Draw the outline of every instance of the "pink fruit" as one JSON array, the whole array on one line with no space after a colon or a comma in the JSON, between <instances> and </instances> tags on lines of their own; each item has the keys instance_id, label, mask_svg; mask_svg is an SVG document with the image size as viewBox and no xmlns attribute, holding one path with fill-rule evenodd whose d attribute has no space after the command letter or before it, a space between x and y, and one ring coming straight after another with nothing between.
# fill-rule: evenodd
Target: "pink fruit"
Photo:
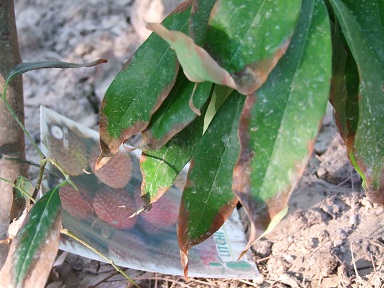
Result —
<instances>
[{"instance_id":1,"label":"pink fruit","mask_svg":"<svg viewBox=\"0 0 384 288\"><path fill-rule=\"evenodd\" d=\"M171 199L165 195L156 202L152 203L152 207L149 212L140 214L146 221L156 226L164 227L168 227L176 224L178 219L179 208L176 202Z\"/></svg>"},{"instance_id":2,"label":"pink fruit","mask_svg":"<svg viewBox=\"0 0 384 288\"><path fill-rule=\"evenodd\" d=\"M95 174L100 181L104 183L113 188L122 188L129 182L132 177L132 161L128 153L123 150L119 150L117 154L113 157L100 169L94 172ZM90 168L94 169L96 161L99 155L99 149L94 149L91 154L89 162Z\"/></svg>"},{"instance_id":3,"label":"pink fruit","mask_svg":"<svg viewBox=\"0 0 384 288\"><path fill-rule=\"evenodd\" d=\"M94 212L90 203L92 203L91 197L86 189L83 185L76 184L79 191L76 191L72 186L68 185L61 187L59 191L61 202L62 207L71 215L77 218L84 219L90 217Z\"/></svg>"},{"instance_id":4,"label":"pink fruit","mask_svg":"<svg viewBox=\"0 0 384 288\"><path fill-rule=\"evenodd\" d=\"M99 218L105 222L118 229L126 229L131 228L135 225L137 221L137 217L128 218L135 213L140 206L138 202L132 195L132 193L125 189L113 189L107 186L105 186L97 192L93 200L93 206L96 213Z\"/></svg>"}]
</instances>

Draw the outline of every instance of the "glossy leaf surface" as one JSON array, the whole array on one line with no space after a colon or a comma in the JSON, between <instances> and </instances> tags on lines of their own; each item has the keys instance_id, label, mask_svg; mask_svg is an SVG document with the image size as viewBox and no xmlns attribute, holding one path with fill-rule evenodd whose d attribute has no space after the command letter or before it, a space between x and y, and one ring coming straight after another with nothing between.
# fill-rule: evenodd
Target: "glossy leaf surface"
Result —
<instances>
[{"instance_id":1,"label":"glossy leaf surface","mask_svg":"<svg viewBox=\"0 0 384 288\"><path fill-rule=\"evenodd\" d=\"M208 26L208 22L210 14L214 4L215 4L216 0L193 0L190 22L190 29L189 36L193 39L194 43L200 46L203 46Z\"/></svg>"},{"instance_id":2,"label":"glossy leaf surface","mask_svg":"<svg viewBox=\"0 0 384 288\"><path fill-rule=\"evenodd\" d=\"M232 173L239 151L239 142L237 134L239 119L244 102L245 97L237 92L233 92L226 101L213 119L210 125L197 145L193 156L181 202L178 224L178 240L181 253L181 260L184 267L184 273L186 278L188 271L188 251L191 247L200 243L208 238L219 229L232 212L237 202L237 198L232 191Z\"/></svg>"},{"instance_id":3,"label":"glossy leaf surface","mask_svg":"<svg viewBox=\"0 0 384 288\"><path fill-rule=\"evenodd\" d=\"M250 217L252 226L247 249L267 229L270 223L276 224L275 217L281 217L281 211L286 208L290 191L304 169L311 152L325 110L329 95L331 72L331 58L332 54L329 21L324 3L320 0L304 0L299 23L287 53L279 62L270 75L266 83L253 95L248 96L241 117L239 129L241 148L240 156L234 171L233 188Z\"/></svg>"},{"instance_id":4,"label":"glossy leaf surface","mask_svg":"<svg viewBox=\"0 0 384 288\"><path fill-rule=\"evenodd\" d=\"M136 52L113 81L107 90L102 103L100 117L100 134L101 154L96 164L96 170L101 167L118 151L118 147L127 139L133 135L139 133L145 129L148 125L152 116L170 92L174 84L179 67L179 65L175 54L168 44L156 35L152 34L147 40ZM188 32L188 22L190 14L190 1L181 5L170 15L162 23L170 29Z\"/></svg>"},{"instance_id":5,"label":"glossy leaf surface","mask_svg":"<svg viewBox=\"0 0 384 288\"><path fill-rule=\"evenodd\" d=\"M140 168L143 176L143 180L141 189L142 197L145 206L157 201L169 188L174 182L176 177L192 157L196 145L202 136L203 132L205 108L203 108L203 115L197 118L188 126L183 130L177 134L171 139L161 148L157 150L143 150L140 160Z\"/></svg>"},{"instance_id":6,"label":"glossy leaf surface","mask_svg":"<svg viewBox=\"0 0 384 288\"><path fill-rule=\"evenodd\" d=\"M159 149L172 137L183 129L194 120L198 116L190 109L189 100L193 101L193 104L196 109L200 110L210 97L212 83L206 82L197 84L188 80L183 73L179 73L178 78L172 90L162 105L153 116L149 125L142 133L144 145L145 149Z\"/></svg>"},{"instance_id":7,"label":"glossy leaf surface","mask_svg":"<svg viewBox=\"0 0 384 288\"><path fill-rule=\"evenodd\" d=\"M12 243L8 257L0 275L0 279L1 287L44 287L57 254L60 236L61 221L60 204L60 200L57 186L49 191L34 204L18 233Z\"/></svg>"},{"instance_id":8,"label":"glossy leaf surface","mask_svg":"<svg viewBox=\"0 0 384 288\"><path fill-rule=\"evenodd\" d=\"M359 108L359 118L353 145L349 146L350 156L356 168L364 180L364 184L367 195L372 201L384 205L384 88L383 84L384 74L384 3L381 1L373 1L331 0L330 2L344 34L350 50L356 62L359 73L360 80L358 104Z\"/></svg>"},{"instance_id":9,"label":"glossy leaf surface","mask_svg":"<svg viewBox=\"0 0 384 288\"><path fill-rule=\"evenodd\" d=\"M218 0L211 13L209 24L210 26L207 33L205 47L209 54L225 69L231 74L236 83L238 91L244 94L250 94L260 87L265 81L269 73L286 50L289 45L291 37L296 27L300 12L301 0L294 0L290 1L280 0L266 1L268 0Z\"/></svg>"}]
</instances>

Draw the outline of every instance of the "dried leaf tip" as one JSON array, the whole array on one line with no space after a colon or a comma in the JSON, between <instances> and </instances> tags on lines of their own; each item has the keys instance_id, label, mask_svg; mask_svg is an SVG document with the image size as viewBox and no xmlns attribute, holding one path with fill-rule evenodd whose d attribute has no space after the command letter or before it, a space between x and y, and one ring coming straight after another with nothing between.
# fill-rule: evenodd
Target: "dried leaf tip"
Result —
<instances>
[{"instance_id":1,"label":"dried leaf tip","mask_svg":"<svg viewBox=\"0 0 384 288\"><path fill-rule=\"evenodd\" d=\"M184 275L185 281L189 282L188 273L188 255L181 250L180 251L180 257L181 263L184 269Z\"/></svg>"},{"instance_id":2,"label":"dried leaf tip","mask_svg":"<svg viewBox=\"0 0 384 288\"><path fill-rule=\"evenodd\" d=\"M96 162L94 172L102 168L112 157L113 156L108 156L104 157L102 153L98 158Z\"/></svg>"},{"instance_id":3,"label":"dried leaf tip","mask_svg":"<svg viewBox=\"0 0 384 288\"><path fill-rule=\"evenodd\" d=\"M171 31L167 29L162 25L158 23L148 23L146 22L145 24L147 29L157 34L161 37L165 39L170 44L169 42L173 43L174 42L177 40L173 33L172 32L180 33L181 35L181 32L175 31Z\"/></svg>"},{"instance_id":4,"label":"dried leaf tip","mask_svg":"<svg viewBox=\"0 0 384 288\"><path fill-rule=\"evenodd\" d=\"M176 53L178 59L186 77L192 82L200 82L209 81L218 84L225 85L234 89L238 88L232 76L213 59L205 49L195 44L191 38L179 31L171 31L164 27L163 25L155 23L147 23L146 27L150 30L154 32L166 41Z\"/></svg>"}]
</instances>

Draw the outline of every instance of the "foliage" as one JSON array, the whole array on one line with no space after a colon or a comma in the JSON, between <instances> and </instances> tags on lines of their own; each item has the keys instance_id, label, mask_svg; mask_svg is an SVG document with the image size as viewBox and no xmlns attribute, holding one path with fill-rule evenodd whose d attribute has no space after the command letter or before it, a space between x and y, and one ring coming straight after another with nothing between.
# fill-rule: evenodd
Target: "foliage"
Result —
<instances>
[{"instance_id":1,"label":"foliage","mask_svg":"<svg viewBox=\"0 0 384 288\"><path fill-rule=\"evenodd\" d=\"M8 257L4 267L0 274L3 287L8 283L9 287L42 287L46 282L58 251L61 222L60 203L60 199L57 186L41 197L32 208L27 216L26 220L16 236L13 240L10 250L10 255L13 257ZM39 261L34 260L36 255L39 255Z\"/></svg>"},{"instance_id":2,"label":"foliage","mask_svg":"<svg viewBox=\"0 0 384 288\"><path fill-rule=\"evenodd\" d=\"M146 209L159 199L169 188L184 165L191 162L179 212L178 237L186 277L188 272L188 249L209 237L220 227L239 201L250 217L252 228L247 249L260 237L275 226L286 213L289 195L300 176L312 151L314 143L328 100L332 102L341 135L347 144L350 159L365 181L367 195L376 202L384 204L383 156L384 150L383 108L384 14L383 4L373 1L332 0L272 1L233 0L201 1L185 1L161 24L147 23L147 28L154 32L127 63L109 87L103 100L100 118L100 133L101 153L95 168L100 168L114 155L121 144L135 134L141 133L143 137L141 163L143 178L141 196ZM216 106L217 101L225 104Z\"/></svg>"},{"instance_id":3,"label":"foliage","mask_svg":"<svg viewBox=\"0 0 384 288\"><path fill-rule=\"evenodd\" d=\"M335 108L335 117L341 135L347 146L350 159L363 179L367 195L375 202L384 204L384 177L383 173L384 139L384 94L384 4L378 1L328 0L216 0L187 0L160 24L148 23L147 27L154 32L126 64L107 90L101 107L100 124L101 153L95 168L100 168L117 152L120 145L135 134L141 133L143 137L141 163L143 178L141 194L144 208L148 208L166 192L185 165L191 162L179 212L178 236L182 262L186 278L188 274L188 250L211 236L225 221L239 200L251 220L252 230L246 250L260 237L272 229L285 214L290 193L305 167L329 99ZM47 253L43 242L60 230L58 208L57 186L34 205L15 241L19 261L12 262L17 273L8 283L15 283L16 287L25 284L27 274L35 268L37 261L30 261L32 253ZM14 77L29 70L52 67L70 68L78 65L55 63L21 64L10 72L1 99L7 104L5 93L7 83ZM46 159L35 143L42 158L40 178L48 160L61 170L66 179L63 184L71 183L69 177L53 159ZM8 104L9 110L29 138L33 140ZM14 184L17 191L23 191L22 185ZM90 66L101 63L97 61L85 65Z\"/></svg>"},{"instance_id":4,"label":"foliage","mask_svg":"<svg viewBox=\"0 0 384 288\"><path fill-rule=\"evenodd\" d=\"M3 91L0 95L13 118L17 122L31 142L37 152L41 156L39 177L35 188L26 178L19 176L13 183L6 179L0 178L0 180L7 182L12 185L16 193L23 195L34 203L31 209L29 206L24 212L24 216L12 224L20 226L10 240L12 243L6 261L0 272L0 287L44 287L57 254L59 245L60 232L76 240L90 249L109 263L119 272L129 280L134 286L139 287L125 272L115 265L113 261L85 242L80 239L69 231L61 227L62 220L61 215L59 191L60 187L69 184L77 189L67 174L56 160L48 158L44 155L22 123L10 105L6 97L6 93L9 82L16 77L26 72L37 69L48 68L69 68L90 67L107 62L104 58L92 62L79 64L56 61L30 62L18 64L11 69L6 78ZM39 190L45 167L48 162L57 168L64 175L65 180L53 188L37 200L34 198ZM32 193L34 197L30 197Z\"/></svg>"}]
</instances>

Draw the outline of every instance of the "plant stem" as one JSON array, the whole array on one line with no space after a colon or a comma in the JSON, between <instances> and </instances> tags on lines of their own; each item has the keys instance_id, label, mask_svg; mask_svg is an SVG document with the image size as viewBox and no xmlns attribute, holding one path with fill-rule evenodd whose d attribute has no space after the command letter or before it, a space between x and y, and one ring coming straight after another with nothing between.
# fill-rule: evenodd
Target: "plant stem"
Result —
<instances>
[{"instance_id":1,"label":"plant stem","mask_svg":"<svg viewBox=\"0 0 384 288\"><path fill-rule=\"evenodd\" d=\"M60 171L65 178L66 181L77 191L78 191L78 189L76 185L74 184L70 178L70 176L60 165L56 159L48 158L46 158L46 161L48 161Z\"/></svg>"},{"instance_id":2,"label":"plant stem","mask_svg":"<svg viewBox=\"0 0 384 288\"><path fill-rule=\"evenodd\" d=\"M8 103L23 122L24 116L24 112L23 89L21 76L15 80L8 88L7 92L2 95L3 87L6 81L5 77L13 67L21 62L18 41L14 9L14 0L1 0L0 5L0 98L6 98ZM0 167L0 177L13 181L20 175L24 176L28 176L28 166L23 163L13 162L5 160L6 157L25 159L25 137L21 128L15 125L10 113L5 103L0 100L0 144L1 148ZM17 203L19 199L13 195L13 187L8 183L1 181L0 186L1 195L0 208L0 241L7 238L9 223L15 217L24 209L23 204L19 202L20 205L12 205ZM0 271L5 262L10 245L0 245Z\"/></svg>"},{"instance_id":3,"label":"plant stem","mask_svg":"<svg viewBox=\"0 0 384 288\"><path fill-rule=\"evenodd\" d=\"M127 279L136 287L140 288L140 286L119 267L114 263L114 261L104 255L96 249L90 245L86 242L80 239L75 235L68 230L64 228L62 228L61 231L61 233L68 236L87 247L88 248L102 258L108 263L111 265L120 273Z\"/></svg>"},{"instance_id":4,"label":"plant stem","mask_svg":"<svg viewBox=\"0 0 384 288\"><path fill-rule=\"evenodd\" d=\"M33 146L40 156L41 158L45 158L45 156L37 145L32 137L26 129L24 125L19 119L7 100L6 98L6 94L7 84L4 88L4 91L1 97L10 113L14 119L19 125L23 131L24 133L30 141Z\"/></svg>"},{"instance_id":5,"label":"plant stem","mask_svg":"<svg viewBox=\"0 0 384 288\"><path fill-rule=\"evenodd\" d=\"M38 180L33 195L34 199L37 195L38 191L39 191L45 167L48 161L58 169L69 183L77 190L77 188L75 184L69 179L69 174L65 172L65 171L60 165L57 161L56 159L47 158L35 142L34 140L23 124L18 118L16 114L8 102L6 98L6 95L7 85L5 85L3 94L0 95L10 113L14 119L19 125L25 134L28 138L35 149L39 155L41 159L40 164L40 168Z\"/></svg>"},{"instance_id":6,"label":"plant stem","mask_svg":"<svg viewBox=\"0 0 384 288\"><path fill-rule=\"evenodd\" d=\"M44 173L45 167L47 163L47 159L45 157L40 160L40 168L38 177L36 185L34 190L33 197L34 198L38 197L37 196L38 191L39 191L42 180Z\"/></svg>"},{"instance_id":7,"label":"plant stem","mask_svg":"<svg viewBox=\"0 0 384 288\"><path fill-rule=\"evenodd\" d=\"M3 157L4 160L14 161L28 164L29 165L34 166L40 168L40 164L34 163L36 162L26 160L22 160L18 158L15 158Z\"/></svg>"},{"instance_id":8,"label":"plant stem","mask_svg":"<svg viewBox=\"0 0 384 288\"><path fill-rule=\"evenodd\" d=\"M22 193L22 194L28 198L34 203L36 202L34 198L33 197L29 195L29 193L22 189L22 188L15 185L10 181L4 178L0 177L0 180L5 182L13 186L13 188L20 190Z\"/></svg>"}]
</instances>

